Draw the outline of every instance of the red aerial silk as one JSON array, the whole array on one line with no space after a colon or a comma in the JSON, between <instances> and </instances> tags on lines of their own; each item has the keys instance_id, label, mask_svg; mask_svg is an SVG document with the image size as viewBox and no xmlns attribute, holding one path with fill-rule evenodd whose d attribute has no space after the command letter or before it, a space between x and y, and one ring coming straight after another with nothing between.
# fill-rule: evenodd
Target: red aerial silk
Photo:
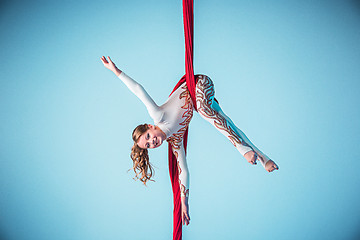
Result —
<instances>
[{"instance_id":1,"label":"red aerial silk","mask_svg":"<svg viewBox=\"0 0 360 240\"><path fill-rule=\"evenodd\" d=\"M196 85L194 74L193 65L193 17L194 19L193 10L193 0L183 0L183 17L184 23L185 45L185 67L186 73L180 80L175 87L173 91L170 95L185 81L196 111L195 91ZM177 162L176 158L172 151L172 147L170 143L168 147L169 157L169 170L173 193L174 208L173 213L173 240L182 240L182 230L181 207L181 202L179 180L178 182L179 176ZM186 152L187 143L188 129L184 132L183 140L183 144Z\"/></svg>"},{"instance_id":2,"label":"red aerial silk","mask_svg":"<svg viewBox=\"0 0 360 240\"><path fill-rule=\"evenodd\" d=\"M194 23L193 4L193 0L183 0L183 16L184 24L185 46L185 61L186 79L186 83L192 100L194 104L195 110L196 108L195 99L195 90L196 86L195 81L193 65L193 49Z\"/></svg>"}]
</instances>

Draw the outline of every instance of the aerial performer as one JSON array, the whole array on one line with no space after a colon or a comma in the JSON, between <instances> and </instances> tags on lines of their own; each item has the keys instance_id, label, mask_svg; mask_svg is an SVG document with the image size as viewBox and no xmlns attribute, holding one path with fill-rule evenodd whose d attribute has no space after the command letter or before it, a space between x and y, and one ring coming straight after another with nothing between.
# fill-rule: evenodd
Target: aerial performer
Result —
<instances>
[{"instance_id":1,"label":"aerial performer","mask_svg":"<svg viewBox=\"0 0 360 240\"><path fill-rule=\"evenodd\" d=\"M186 160L183 139L184 134L187 129L193 115L193 110L195 105L200 116L211 124L226 137L232 142L235 147L248 162L254 165L259 161L266 171L271 172L279 169L276 163L256 147L222 110L218 102L214 97L215 94L212 80L207 75L195 75L196 81L196 102L192 101L187 87L186 82L182 83L170 96L164 104L160 106L156 104L144 88L137 82L120 70L116 66L112 60L103 56L101 59L105 67L112 71L144 104L150 116L153 120L155 124L142 124L137 126L133 131L132 136L134 143L131 150L131 158L133 161L133 168L136 174L136 178L140 179L144 184L151 179L153 173L153 169L149 161L148 149L158 148L165 141L169 142L178 164L179 182L181 196L182 216L182 223L188 225L190 220L188 208L189 184L189 173Z\"/></svg>"},{"instance_id":2,"label":"aerial performer","mask_svg":"<svg viewBox=\"0 0 360 240\"><path fill-rule=\"evenodd\" d=\"M230 141L245 159L255 166L259 161L266 171L271 172L279 169L278 165L256 147L222 110L215 96L214 85L211 79L205 75L194 75L193 66L193 0L182 0L185 42L185 74L176 85L173 91L165 103L159 106L154 101L147 92L140 84L120 70L109 57L101 57L101 60L105 67L112 71L144 104L150 116L153 120L155 124L143 124L139 125L133 130L132 137L134 142L132 147L130 156L133 162L133 169L135 173L135 179L138 179L145 184L150 181L154 171L149 161L148 149L157 148L162 145L163 141L168 141L169 156L169 170L173 193L174 206L173 215L173 240L182 240L182 225L188 225L190 220L188 203L189 193L189 173L186 160L186 152L188 131L188 127L193 115L193 110L197 111L201 117L211 124Z\"/></svg>"}]
</instances>

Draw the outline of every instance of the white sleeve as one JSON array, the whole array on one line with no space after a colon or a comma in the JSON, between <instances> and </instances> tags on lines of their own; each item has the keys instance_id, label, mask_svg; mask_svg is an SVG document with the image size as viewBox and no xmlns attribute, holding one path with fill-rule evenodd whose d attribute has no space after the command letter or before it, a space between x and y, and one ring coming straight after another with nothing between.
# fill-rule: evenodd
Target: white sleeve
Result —
<instances>
[{"instance_id":1,"label":"white sleeve","mask_svg":"<svg viewBox=\"0 0 360 240\"><path fill-rule=\"evenodd\" d=\"M146 91L141 84L140 84L127 75L123 72L119 75L119 77L122 81L129 89L132 92L141 100L146 107L151 118L156 122L160 121L162 116L162 112L158 105L157 105L151 97Z\"/></svg>"},{"instance_id":2,"label":"white sleeve","mask_svg":"<svg viewBox=\"0 0 360 240\"><path fill-rule=\"evenodd\" d=\"M178 168L179 174L179 180L180 190L181 196L185 196L188 197L189 195L189 173L186 160L185 149L184 150L183 142L180 143L172 144L172 148L173 152L177 159Z\"/></svg>"}]
</instances>

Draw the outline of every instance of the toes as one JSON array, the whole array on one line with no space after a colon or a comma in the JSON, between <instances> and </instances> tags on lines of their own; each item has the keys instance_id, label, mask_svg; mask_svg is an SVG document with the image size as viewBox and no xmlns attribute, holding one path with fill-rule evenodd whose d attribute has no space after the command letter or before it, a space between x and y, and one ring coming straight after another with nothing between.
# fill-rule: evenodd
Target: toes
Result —
<instances>
[{"instance_id":1,"label":"toes","mask_svg":"<svg viewBox=\"0 0 360 240\"><path fill-rule=\"evenodd\" d=\"M252 155L252 160L251 161L253 165L256 165L257 164L256 160L257 162L257 155L255 152L253 156Z\"/></svg>"},{"instance_id":2,"label":"toes","mask_svg":"<svg viewBox=\"0 0 360 240\"><path fill-rule=\"evenodd\" d=\"M268 160L272 162L267 162L266 167L265 167L268 172L273 172L274 170L278 170L279 168L276 163L271 160Z\"/></svg>"},{"instance_id":3,"label":"toes","mask_svg":"<svg viewBox=\"0 0 360 240\"><path fill-rule=\"evenodd\" d=\"M257 155L254 151L251 151L247 152L244 156L247 161L251 164L256 165Z\"/></svg>"},{"instance_id":4,"label":"toes","mask_svg":"<svg viewBox=\"0 0 360 240\"><path fill-rule=\"evenodd\" d=\"M274 170L278 170L279 169L277 165L275 163L269 170L269 172L273 172Z\"/></svg>"},{"instance_id":5,"label":"toes","mask_svg":"<svg viewBox=\"0 0 360 240\"><path fill-rule=\"evenodd\" d=\"M273 170L279 170L279 169L278 165L274 162L273 166Z\"/></svg>"}]
</instances>

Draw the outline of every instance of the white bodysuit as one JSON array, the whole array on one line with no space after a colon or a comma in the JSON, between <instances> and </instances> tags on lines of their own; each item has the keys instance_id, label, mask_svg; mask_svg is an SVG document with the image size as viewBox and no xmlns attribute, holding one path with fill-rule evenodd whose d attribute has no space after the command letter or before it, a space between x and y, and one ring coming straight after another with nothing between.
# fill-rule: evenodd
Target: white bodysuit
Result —
<instances>
[{"instance_id":1,"label":"white bodysuit","mask_svg":"<svg viewBox=\"0 0 360 240\"><path fill-rule=\"evenodd\" d=\"M155 125L159 127L166 135L166 140L171 144L173 152L177 159L179 172L179 181L181 196L188 196L189 192L189 175L183 143L183 137L193 115L193 110L194 106L185 82L175 90L163 105L158 106L142 86L123 72L118 76L124 83L143 103L146 107L150 116L153 120ZM242 155L249 151L255 151L260 158L258 159L264 167L269 158L255 147L240 129L238 129L231 119L224 114L219 105L214 99L214 87L210 78L204 75L199 75L196 86L196 101L198 113L206 120L214 126L224 135L228 138Z\"/></svg>"}]
</instances>

